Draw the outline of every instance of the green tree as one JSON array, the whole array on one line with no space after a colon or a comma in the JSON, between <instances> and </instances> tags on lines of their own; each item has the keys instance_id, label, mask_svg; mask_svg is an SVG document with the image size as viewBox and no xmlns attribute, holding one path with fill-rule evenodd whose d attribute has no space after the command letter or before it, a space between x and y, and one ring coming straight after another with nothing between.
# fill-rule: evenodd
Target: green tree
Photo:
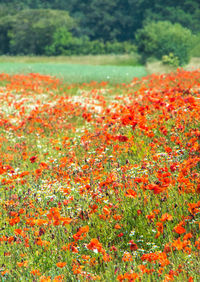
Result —
<instances>
[{"instance_id":1,"label":"green tree","mask_svg":"<svg viewBox=\"0 0 200 282\"><path fill-rule=\"evenodd\" d=\"M10 37L10 52L14 54L35 54L39 55L44 54L46 46L51 44L53 39L53 35L58 28L62 27L67 30L71 30L75 25L74 20L69 16L68 12L64 11L52 10L38 10L25 10L21 11L13 18L12 27L9 33Z\"/></svg>"},{"instance_id":2,"label":"green tree","mask_svg":"<svg viewBox=\"0 0 200 282\"><path fill-rule=\"evenodd\" d=\"M141 29L138 30L136 34L136 41L138 46L138 50L142 56L144 61L149 57L154 57L160 59L165 55L169 55L171 53L178 58L180 65L188 63L190 56L190 51L192 44L193 40L193 36L190 30L181 26L180 24L173 24L167 21L161 21L157 22L151 22L146 25Z\"/></svg>"},{"instance_id":3,"label":"green tree","mask_svg":"<svg viewBox=\"0 0 200 282\"><path fill-rule=\"evenodd\" d=\"M66 28L60 27L54 32L53 37L52 43L51 45L47 45L45 49L45 54L48 55L59 55L64 53L65 48L67 48L73 40L73 36L72 35Z\"/></svg>"},{"instance_id":4,"label":"green tree","mask_svg":"<svg viewBox=\"0 0 200 282\"><path fill-rule=\"evenodd\" d=\"M11 29L12 29L13 23L13 17L10 15L8 15L0 18L0 54L8 54L10 51L10 47L9 43L10 37L9 37Z\"/></svg>"},{"instance_id":5,"label":"green tree","mask_svg":"<svg viewBox=\"0 0 200 282\"><path fill-rule=\"evenodd\" d=\"M160 0L153 0L152 3L151 7L149 9L145 9L145 15L144 22L146 23L152 21L169 21L173 23L180 23L182 26L192 30L193 33L198 33L200 30L200 2L196 0L175 0L177 1L171 0L166 1Z\"/></svg>"},{"instance_id":6,"label":"green tree","mask_svg":"<svg viewBox=\"0 0 200 282\"><path fill-rule=\"evenodd\" d=\"M148 8L150 5L150 0L146 0L145 5L143 0L87 0L83 1L77 0L70 0L69 2L73 3L70 7L70 14L78 20L80 26L78 36L87 35L92 40L100 39L104 41L124 41L133 39L135 30L142 26L143 17L145 16L145 11L144 7Z\"/></svg>"}]
</instances>

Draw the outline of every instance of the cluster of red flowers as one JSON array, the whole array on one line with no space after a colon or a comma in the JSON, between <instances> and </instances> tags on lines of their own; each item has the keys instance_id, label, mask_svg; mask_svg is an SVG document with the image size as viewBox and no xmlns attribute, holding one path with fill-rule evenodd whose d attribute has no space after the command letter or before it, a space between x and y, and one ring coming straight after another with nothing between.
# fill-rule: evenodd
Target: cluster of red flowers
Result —
<instances>
[{"instance_id":1,"label":"cluster of red flowers","mask_svg":"<svg viewBox=\"0 0 200 282\"><path fill-rule=\"evenodd\" d=\"M0 205L1 224L0 241L2 252L0 275L10 280L66 281L75 279L92 280L146 281L150 276L152 280L171 281L176 279L192 281L198 278L198 257L200 253L200 176L199 172L200 164L200 72L179 70L175 73L149 76L141 80L135 79L129 84L110 85L105 82L76 85L67 85L52 77L35 74L10 76L5 74L0 75L1 86L0 91L0 185L1 192Z\"/></svg>"}]
</instances>

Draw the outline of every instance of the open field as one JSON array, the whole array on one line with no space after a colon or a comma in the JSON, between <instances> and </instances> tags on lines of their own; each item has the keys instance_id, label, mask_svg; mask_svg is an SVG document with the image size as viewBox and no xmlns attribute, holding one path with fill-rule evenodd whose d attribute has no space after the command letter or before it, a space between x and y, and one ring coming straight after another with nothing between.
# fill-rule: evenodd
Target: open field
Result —
<instances>
[{"instance_id":1,"label":"open field","mask_svg":"<svg viewBox=\"0 0 200 282\"><path fill-rule=\"evenodd\" d=\"M64 281L165 281L199 281L200 273L200 154L200 71L188 71L180 70L175 73L148 76L141 79L135 79L128 83L114 85L104 82L99 83L95 82L80 84L65 84L53 77L37 74L0 75L1 86L0 91L0 188L0 281Z\"/></svg>"},{"instance_id":2,"label":"open field","mask_svg":"<svg viewBox=\"0 0 200 282\"><path fill-rule=\"evenodd\" d=\"M10 63L0 63L0 72L12 74L21 73L27 74L30 73L37 73L55 76L69 83L79 83L95 81L101 82L102 81L107 81L113 83L129 82L135 77L141 77L147 74L145 67L141 66L134 66L136 67L128 66L106 66L98 65L100 66L88 65L69 64L61 63L14 63L8 62Z\"/></svg>"},{"instance_id":3,"label":"open field","mask_svg":"<svg viewBox=\"0 0 200 282\"><path fill-rule=\"evenodd\" d=\"M88 56L73 56L69 57L63 56L53 57L19 56L15 57L9 56L0 56L0 73L7 73L11 74L22 73L26 74L31 73L39 73L47 75L55 76L69 83L81 83L95 81L101 82L102 81L107 81L113 84L120 83L128 83L135 77L140 78L148 74L157 73L168 73L177 69L164 65L161 62L157 61L149 63L145 66L139 65L139 58L137 54L131 55L110 55ZM190 63L183 69L190 70L200 69L200 58L192 58Z\"/></svg>"},{"instance_id":4,"label":"open field","mask_svg":"<svg viewBox=\"0 0 200 282\"><path fill-rule=\"evenodd\" d=\"M49 57L43 56L0 56L0 72L12 74L21 73L27 74L30 73L40 73L55 76L69 83L80 83L94 81L107 81L113 83L130 82L135 77L141 77L147 75L145 68L139 64L139 57L136 53L132 55L117 55L73 56L68 57L66 56Z\"/></svg>"}]
</instances>

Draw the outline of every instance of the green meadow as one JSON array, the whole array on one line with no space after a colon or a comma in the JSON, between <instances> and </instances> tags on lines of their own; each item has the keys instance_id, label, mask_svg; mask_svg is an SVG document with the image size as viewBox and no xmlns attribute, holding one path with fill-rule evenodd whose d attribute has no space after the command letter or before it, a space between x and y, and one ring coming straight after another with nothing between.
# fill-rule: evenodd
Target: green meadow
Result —
<instances>
[{"instance_id":1,"label":"green meadow","mask_svg":"<svg viewBox=\"0 0 200 282\"><path fill-rule=\"evenodd\" d=\"M171 66L163 65L161 61L155 60L147 62L146 65L141 65L137 53L132 55L101 55L95 56L91 55L85 56L59 56L55 57L39 56L0 56L0 73L17 74L39 73L41 74L55 76L68 83L87 83L93 81L101 82L102 81L107 81L114 84L119 83L128 83L135 77L140 78L149 74L156 73L165 73L175 71L176 68ZM196 57L191 59L189 63L183 68L187 70L194 70L200 68L200 58Z\"/></svg>"},{"instance_id":2,"label":"green meadow","mask_svg":"<svg viewBox=\"0 0 200 282\"><path fill-rule=\"evenodd\" d=\"M148 74L144 66L138 64L137 58L129 55L124 55L118 56L112 55L108 56L104 55L105 56L94 56L54 57L12 57L2 56L0 59L0 72L3 73L15 74L19 73L23 74L34 73L38 73L48 75L55 76L69 83L80 83L94 81L100 82L103 81L107 81L111 83L126 83L131 81L135 77L142 77Z\"/></svg>"},{"instance_id":3,"label":"green meadow","mask_svg":"<svg viewBox=\"0 0 200 282\"><path fill-rule=\"evenodd\" d=\"M141 77L147 74L145 67L141 66L132 67L130 66L96 66L88 65L52 63L35 63L31 64L27 63L1 63L0 72L12 74L21 73L27 74L30 73L38 73L48 75L55 76L64 80L70 83L80 83L93 81L107 81L116 83L125 82L129 82L134 77Z\"/></svg>"}]
</instances>

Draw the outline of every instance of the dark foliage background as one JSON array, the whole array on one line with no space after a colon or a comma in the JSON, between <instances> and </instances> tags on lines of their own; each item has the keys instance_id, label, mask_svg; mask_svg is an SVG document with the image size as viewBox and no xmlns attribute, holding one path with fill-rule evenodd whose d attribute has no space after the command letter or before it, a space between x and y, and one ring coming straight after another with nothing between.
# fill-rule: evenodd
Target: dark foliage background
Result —
<instances>
[{"instance_id":1,"label":"dark foliage background","mask_svg":"<svg viewBox=\"0 0 200 282\"><path fill-rule=\"evenodd\" d=\"M107 42L112 45L117 46L115 53L132 52L132 49L124 46L134 42L138 30L152 22L164 21L168 21L173 24L178 23L198 36L200 32L200 0L165 0L167 1L159 0L44 0L0 0L0 54L50 54L54 51L56 55L61 51L67 54L70 46L72 54L80 53L80 46L84 44L84 53L88 53L95 47L98 53L107 53L116 49L112 46L106 47ZM33 39L28 44L28 34L32 33ZM66 35L62 29L62 36L59 28L65 28ZM61 40L55 33L59 33L61 37L66 38ZM63 25L57 18L64 20ZM59 39L62 43L54 42ZM122 44L115 44L122 41ZM36 41L36 46L33 45ZM62 45L65 41L65 46Z\"/></svg>"}]
</instances>

